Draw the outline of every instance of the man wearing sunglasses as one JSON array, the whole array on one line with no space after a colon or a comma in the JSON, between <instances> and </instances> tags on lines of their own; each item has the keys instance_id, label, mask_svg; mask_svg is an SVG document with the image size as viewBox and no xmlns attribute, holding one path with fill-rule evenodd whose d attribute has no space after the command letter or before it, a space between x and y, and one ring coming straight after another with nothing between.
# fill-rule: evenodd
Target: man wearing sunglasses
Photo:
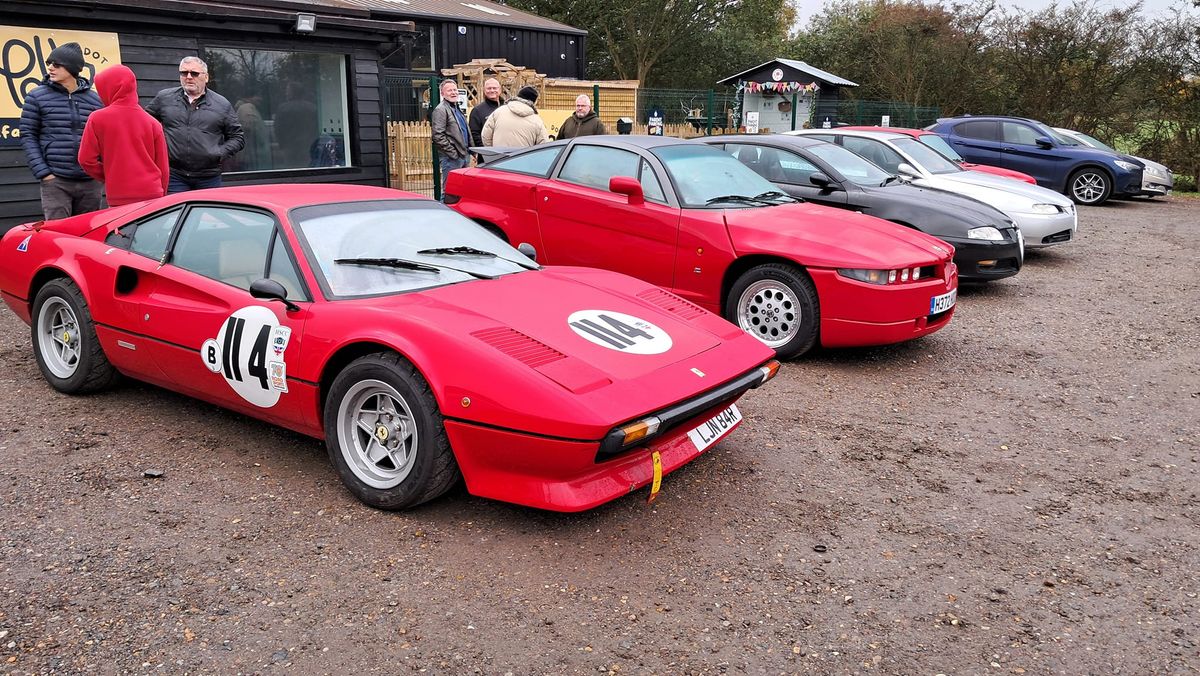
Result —
<instances>
[{"instance_id":1,"label":"man wearing sunglasses","mask_svg":"<svg viewBox=\"0 0 1200 676\"><path fill-rule=\"evenodd\" d=\"M145 110L161 122L167 141L170 166L169 193L173 193L221 186L222 162L244 148L244 133L234 108L226 98L208 88L208 67L204 61L193 55L181 60L179 69L181 86L160 91Z\"/></svg>"},{"instance_id":2,"label":"man wearing sunglasses","mask_svg":"<svg viewBox=\"0 0 1200 676\"><path fill-rule=\"evenodd\" d=\"M41 203L45 220L52 220L97 210L101 207L101 186L84 171L77 159L82 136L88 116L103 106L89 79L79 76L85 65L82 49L79 44L72 42L56 46L46 58L47 74L42 84L25 96L19 127L22 144L30 170L40 182Z\"/></svg>"}]
</instances>

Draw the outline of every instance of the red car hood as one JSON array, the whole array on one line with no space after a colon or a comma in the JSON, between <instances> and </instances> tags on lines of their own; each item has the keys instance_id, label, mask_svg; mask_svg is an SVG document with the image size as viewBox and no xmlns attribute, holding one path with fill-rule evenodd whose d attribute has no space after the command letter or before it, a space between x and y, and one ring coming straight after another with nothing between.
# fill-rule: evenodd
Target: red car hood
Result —
<instances>
[{"instance_id":1,"label":"red car hood","mask_svg":"<svg viewBox=\"0 0 1200 676\"><path fill-rule=\"evenodd\" d=\"M541 343L542 347L510 332L487 329L469 331L471 335L519 359L535 353L543 356L526 360L544 374L571 388L560 376L562 365L543 370L536 362L560 354L570 359L570 370L580 376L605 376L613 382L639 379L649 373L717 347L725 339L740 337L743 332L717 317L645 283L613 273L567 268L550 268L537 273L509 275L496 280L442 287L422 293L428 298L478 317L486 317L495 329L510 329ZM631 293L626 294L588 283L590 276L610 287L629 284ZM682 314L664 309L664 305L680 305L691 309ZM650 327L637 324L626 316L650 323ZM514 298L526 299L520 303L511 303ZM619 323L608 323L601 315ZM583 280L573 277L576 271Z\"/></svg>"},{"instance_id":2,"label":"red car hood","mask_svg":"<svg viewBox=\"0 0 1200 676\"><path fill-rule=\"evenodd\" d=\"M891 269L926 264L932 261L950 259L954 250L950 244L915 230L871 216L808 203L799 203L762 208L725 210L725 217L734 247L741 255L757 253L785 254L804 265L831 268Z\"/></svg>"},{"instance_id":3,"label":"red car hood","mask_svg":"<svg viewBox=\"0 0 1200 676\"><path fill-rule=\"evenodd\" d=\"M967 162L958 163L963 169L977 171L1012 179L1036 185L1036 179L1032 176L1025 173L1009 169L998 167Z\"/></svg>"}]
</instances>

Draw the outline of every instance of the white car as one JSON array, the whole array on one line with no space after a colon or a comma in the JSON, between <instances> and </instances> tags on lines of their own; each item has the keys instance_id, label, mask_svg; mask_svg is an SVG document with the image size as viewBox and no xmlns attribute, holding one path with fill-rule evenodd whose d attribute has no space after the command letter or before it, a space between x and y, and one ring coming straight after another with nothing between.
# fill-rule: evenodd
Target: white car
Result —
<instances>
[{"instance_id":1,"label":"white car","mask_svg":"<svg viewBox=\"0 0 1200 676\"><path fill-rule=\"evenodd\" d=\"M963 169L956 163L910 136L893 132L845 130L834 129L801 130L785 133L812 137L842 145L891 173L905 177L915 185L949 191L981 201L1006 214L1018 227L1028 248L1046 247L1071 241L1077 233L1077 213L1073 202L1063 195L1049 189L1006 178Z\"/></svg>"},{"instance_id":2,"label":"white car","mask_svg":"<svg viewBox=\"0 0 1200 676\"><path fill-rule=\"evenodd\" d=\"M1142 188L1142 194L1149 196L1167 196L1173 188L1173 174L1166 166L1145 158L1133 156L1144 164ZM1090 147L1117 153L1118 151L1089 135L1076 131L1063 128L1053 128L1054 131L1067 138L1062 141L1074 141Z\"/></svg>"}]
</instances>

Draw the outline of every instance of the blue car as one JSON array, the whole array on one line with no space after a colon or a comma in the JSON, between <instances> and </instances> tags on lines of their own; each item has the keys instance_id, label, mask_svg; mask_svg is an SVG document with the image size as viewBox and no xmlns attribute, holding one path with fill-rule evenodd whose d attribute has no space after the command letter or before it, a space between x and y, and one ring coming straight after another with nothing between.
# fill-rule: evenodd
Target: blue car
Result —
<instances>
[{"instance_id":1,"label":"blue car","mask_svg":"<svg viewBox=\"0 0 1200 676\"><path fill-rule=\"evenodd\" d=\"M927 129L943 137L968 161L1021 171L1034 177L1040 185L1062 193L1081 205L1099 205L1111 198L1140 194L1143 177L1143 164L1134 157L1083 146L1035 120L1003 116L961 116L941 119Z\"/></svg>"}]
</instances>

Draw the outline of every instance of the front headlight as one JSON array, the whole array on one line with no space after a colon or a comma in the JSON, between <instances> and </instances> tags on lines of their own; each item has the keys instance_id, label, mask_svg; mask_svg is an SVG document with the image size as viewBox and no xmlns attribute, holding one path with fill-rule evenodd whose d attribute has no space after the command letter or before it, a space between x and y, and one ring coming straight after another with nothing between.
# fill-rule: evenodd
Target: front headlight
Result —
<instances>
[{"instance_id":1,"label":"front headlight","mask_svg":"<svg viewBox=\"0 0 1200 676\"><path fill-rule=\"evenodd\" d=\"M1119 167L1127 171L1134 171L1140 168L1137 164L1121 160L1115 160L1114 163Z\"/></svg>"},{"instance_id":2,"label":"front headlight","mask_svg":"<svg viewBox=\"0 0 1200 676\"><path fill-rule=\"evenodd\" d=\"M1145 173L1153 177L1160 178L1165 178L1165 173L1157 168L1147 166L1144 170Z\"/></svg>"},{"instance_id":3,"label":"front headlight","mask_svg":"<svg viewBox=\"0 0 1200 676\"><path fill-rule=\"evenodd\" d=\"M992 226L982 226L967 230L967 237L971 239L975 239L993 241L1003 241L1002 233L996 228Z\"/></svg>"},{"instance_id":4,"label":"front headlight","mask_svg":"<svg viewBox=\"0 0 1200 676\"><path fill-rule=\"evenodd\" d=\"M1054 214L1059 213L1060 209L1056 205L1044 203L1038 203L1033 205L1032 210L1033 213L1042 214Z\"/></svg>"},{"instance_id":5,"label":"front headlight","mask_svg":"<svg viewBox=\"0 0 1200 676\"><path fill-rule=\"evenodd\" d=\"M889 276L892 283L896 278L896 271L892 270L852 269L838 269L838 274L856 280L872 284L885 285L889 283Z\"/></svg>"}]
</instances>

